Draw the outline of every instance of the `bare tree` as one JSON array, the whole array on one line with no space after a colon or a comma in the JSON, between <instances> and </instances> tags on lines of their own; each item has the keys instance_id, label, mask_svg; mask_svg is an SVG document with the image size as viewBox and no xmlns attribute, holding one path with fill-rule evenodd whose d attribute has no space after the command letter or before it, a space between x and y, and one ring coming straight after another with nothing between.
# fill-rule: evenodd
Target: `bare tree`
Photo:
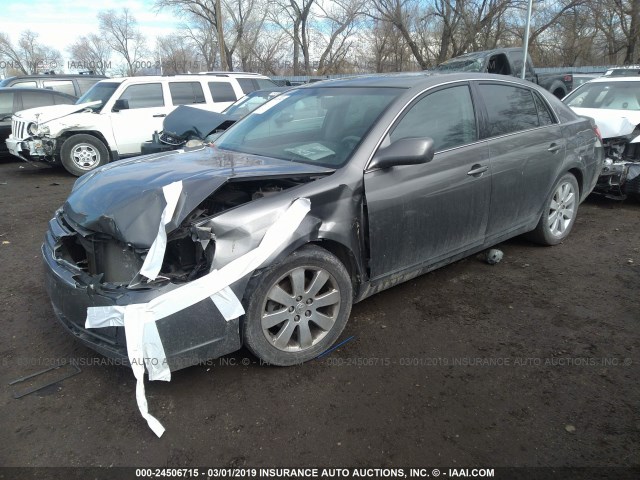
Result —
<instances>
[{"instance_id":1,"label":"bare tree","mask_svg":"<svg viewBox=\"0 0 640 480\"><path fill-rule=\"evenodd\" d=\"M70 65L75 66L79 70L91 70L100 75L106 75L108 69L110 65L111 48L106 40L102 37L93 33L86 36L81 36L67 49L72 57Z\"/></svg>"},{"instance_id":2,"label":"bare tree","mask_svg":"<svg viewBox=\"0 0 640 480\"><path fill-rule=\"evenodd\" d=\"M156 5L157 9L170 8L191 20L195 18L199 19L200 24L216 33L217 45L220 52L220 66L222 70L227 70L232 67L232 62L229 62L229 58L227 51L224 32L222 14L222 9L220 0L156 0Z\"/></svg>"},{"instance_id":3,"label":"bare tree","mask_svg":"<svg viewBox=\"0 0 640 480\"><path fill-rule=\"evenodd\" d=\"M124 8L119 15L115 10L106 10L98 13L100 31L111 48L114 51L122 56L126 64L126 69L127 75L132 76L141 68L140 61L142 57L146 52L145 39L137 27L137 22L130 12L128 8Z\"/></svg>"},{"instance_id":4,"label":"bare tree","mask_svg":"<svg viewBox=\"0 0 640 480\"><path fill-rule=\"evenodd\" d=\"M364 15L364 0L334 0L330 2L330 6L325 8L322 4L318 4L319 9L322 11L323 15L319 18L325 22L331 30L326 40L326 45L319 58L317 69L317 74L322 75L330 73L339 73L345 69L348 52L353 44L352 35L358 27L357 20Z\"/></svg>"},{"instance_id":5,"label":"bare tree","mask_svg":"<svg viewBox=\"0 0 640 480\"><path fill-rule=\"evenodd\" d=\"M60 53L56 50L49 47L45 46L38 41L38 34L30 30L25 30L20 35L17 45L14 46L7 34L0 32L0 54L9 59L15 69L24 74L31 74L40 73L62 67L62 59Z\"/></svg>"},{"instance_id":6,"label":"bare tree","mask_svg":"<svg viewBox=\"0 0 640 480\"><path fill-rule=\"evenodd\" d=\"M271 16L271 20L276 24L287 34L288 34L293 42L293 75L299 75L303 72L307 74L311 73L309 24L311 19L311 9L314 4L315 0L274 0L274 4L275 8ZM303 69L300 68L300 57L301 53L303 61Z\"/></svg>"},{"instance_id":7,"label":"bare tree","mask_svg":"<svg viewBox=\"0 0 640 480\"><path fill-rule=\"evenodd\" d=\"M195 70L196 71L206 68L203 60L198 59L196 54L197 50L192 41L189 37L178 33L174 33L169 35L157 38L156 45L156 51L162 67L162 74L175 74L188 73Z\"/></svg>"}]
</instances>

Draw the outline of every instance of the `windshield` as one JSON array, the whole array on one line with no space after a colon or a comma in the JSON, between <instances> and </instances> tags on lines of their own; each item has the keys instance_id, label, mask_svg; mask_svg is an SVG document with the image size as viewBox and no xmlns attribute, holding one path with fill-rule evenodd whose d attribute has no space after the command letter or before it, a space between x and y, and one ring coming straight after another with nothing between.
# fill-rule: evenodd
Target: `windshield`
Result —
<instances>
[{"instance_id":1,"label":"windshield","mask_svg":"<svg viewBox=\"0 0 640 480\"><path fill-rule=\"evenodd\" d=\"M569 107L582 108L593 108L606 109L629 110L636 111L640 110L640 82L591 82L583 85L564 99L564 103Z\"/></svg>"},{"instance_id":2,"label":"windshield","mask_svg":"<svg viewBox=\"0 0 640 480\"><path fill-rule=\"evenodd\" d=\"M470 59L453 59L443 63L437 66L434 70L443 71L460 71L477 72L481 72L483 67L483 58L472 58Z\"/></svg>"},{"instance_id":3,"label":"windshield","mask_svg":"<svg viewBox=\"0 0 640 480\"><path fill-rule=\"evenodd\" d=\"M222 113L229 115L235 115L242 117L246 115L257 108L268 100L277 96L282 92L279 91L254 91L240 99L223 111Z\"/></svg>"},{"instance_id":4,"label":"windshield","mask_svg":"<svg viewBox=\"0 0 640 480\"><path fill-rule=\"evenodd\" d=\"M87 107L95 111L100 110L105 103L109 100L115 91L121 84L117 82L98 82L92 86L89 90L76 101L76 105L97 101L102 102L98 105Z\"/></svg>"},{"instance_id":5,"label":"windshield","mask_svg":"<svg viewBox=\"0 0 640 480\"><path fill-rule=\"evenodd\" d=\"M318 87L301 89L283 93L255 110L223 134L216 143L219 148L238 152L268 156L280 159L335 168L343 166L380 115L403 90L396 88L366 87Z\"/></svg>"}]
</instances>

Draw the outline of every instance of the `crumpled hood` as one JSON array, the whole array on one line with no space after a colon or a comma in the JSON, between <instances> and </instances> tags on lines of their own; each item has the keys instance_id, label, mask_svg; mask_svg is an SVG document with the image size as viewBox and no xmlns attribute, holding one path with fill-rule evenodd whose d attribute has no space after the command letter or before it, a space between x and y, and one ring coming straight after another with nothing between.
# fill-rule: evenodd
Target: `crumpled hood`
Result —
<instances>
[{"instance_id":1,"label":"crumpled hood","mask_svg":"<svg viewBox=\"0 0 640 480\"><path fill-rule=\"evenodd\" d=\"M97 101L80 104L68 105L55 105L38 107L17 112L13 115L18 119L24 121L36 121L41 124L84 110L89 107L99 104L101 102Z\"/></svg>"},{"instance_id":2,"label":"crumpled hood","mask_svg":"<svg viewBox=\"0 0 640 480\"><path fill-rule=\"evenodd\" d=\"M571 107L576 114L593 118L600 131L603 138L621 137L631 134L640 122L640 111L623 110L613 109L585 108L579 108Z\"/></svg>"},{"instance_id":3,"label":"crumpled hood","mask_svg":"<svg viewBox=\"0 0 640 480\"><path fill-rule=\"evenodd\" d=\"M203 140L211 133L223 125L225 129L237 120L237 116L232 116L221 113L213 112L197 108L181 105L168 115L163 122L163 131L164 133L185 141L190 137L195 137Z\"/></svg>"},{"instance_id":4,"label":"crumpled hood","mask_svg":"<svg viewBox=\"0 0 640 480\"><path fill-rule=\"evenodd\" d=\"M159 222L165 205L163 186L182 180L183 188L172 222L167 225L167 232L174 230L201 202L232 178L262 178L331 173L332 169L258 156L234 153L210 147L203 147L195 151L185 152L178 151L139 157L113 163L79 178L63 208L66 217L84 229L109 235L123 242L138 248L149 248L157 235Z\"/></svg>"}]
</instances>

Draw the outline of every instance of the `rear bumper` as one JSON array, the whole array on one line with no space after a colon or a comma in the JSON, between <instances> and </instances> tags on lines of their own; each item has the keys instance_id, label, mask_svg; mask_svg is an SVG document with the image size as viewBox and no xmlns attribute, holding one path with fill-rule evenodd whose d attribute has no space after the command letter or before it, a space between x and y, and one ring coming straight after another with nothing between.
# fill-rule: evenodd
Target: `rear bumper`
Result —
<instances>
[{"instance_id":1,"label":"rear bumper","mask_svg":"<svg viewBox=\"0 0 640 480\"><path fill-rule=\"evenodd\" d=\"M50 227L42 247L47 292L50 297L55 315L68 331L86 346L106 356L128 364L125 332L123 327L85 328L88 307L146 303L158 296L179 286L174 284L168 284L136 291L122 286L101 285L94 281L84 272L63 260L56 259L55 252L61 236L74 234L55 218L50 223ZM227 322L209 298L184 310L158 321L157 326L170 370L175 371L240 349L239 318Z\"/></svg>"}]
</instances>

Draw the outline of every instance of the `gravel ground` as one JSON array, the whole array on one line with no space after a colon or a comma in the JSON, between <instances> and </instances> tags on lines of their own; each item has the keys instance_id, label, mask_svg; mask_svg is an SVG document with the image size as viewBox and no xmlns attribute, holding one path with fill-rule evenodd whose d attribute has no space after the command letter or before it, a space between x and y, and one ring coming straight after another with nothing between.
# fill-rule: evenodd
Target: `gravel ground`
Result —
<instances>
[{"instance_id":1,"label":"gravel ground","mask_svg":"<svg viewBox=\"0 0 640 480\"><path fill-rule=\"evenodd\" d=\"M0 180L1 358L0 464L6 466L71 466L366 467L444 466L449 467L541 467L640 466L640 338L640 204L589 198L581 207L574 230L565 244L545 249L518 238L501 244L505 259L491 267L474 256L393 288L356 305L341 340L349 341L328 355L301 366L282 368L263 366L246 351L175 373L171 382L146 383L150 409L168 429L161 439L155 437L139 414L135 402L135 379L128 368L105 364L105 359L77 343L55 319L44 289L39 249L49 218L69 193L74 179L61 169L39 168L6 160L0 164ZM21 399L12 398L23 387L8 382L39 370L58 359L81 361L81 373Z\"/></svg>"}]
</instances>

